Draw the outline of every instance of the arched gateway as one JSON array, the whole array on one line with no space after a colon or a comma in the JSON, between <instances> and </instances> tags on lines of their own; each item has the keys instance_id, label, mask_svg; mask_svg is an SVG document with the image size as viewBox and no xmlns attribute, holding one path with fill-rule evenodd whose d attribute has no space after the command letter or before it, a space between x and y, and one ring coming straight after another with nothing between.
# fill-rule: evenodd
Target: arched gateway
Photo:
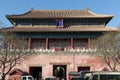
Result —
<instances>
[{"instance_id":1,"label":"arched gateway","mask_svg":"<svg viewBox=\"0 0 120 80\"><path fill-rule=\"evenodd\" d=\"M53 68L53 76L55 76L61 80L66 80L66 65L54 65Z\"/></svg>"}]
</instances>

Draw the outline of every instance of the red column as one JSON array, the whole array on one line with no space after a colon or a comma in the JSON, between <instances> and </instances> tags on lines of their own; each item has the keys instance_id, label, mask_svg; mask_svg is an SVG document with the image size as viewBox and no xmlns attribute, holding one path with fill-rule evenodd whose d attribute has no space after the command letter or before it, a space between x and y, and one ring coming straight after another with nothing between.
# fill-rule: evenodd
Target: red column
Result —
<instances>
[{"instance_id":1,"label":"red column","mask_svg":"<svg viewBox=\"0 0 120 80\"><path fill-rule=\"evenodd\" d=\"M49 42L47 37L46 39L46 49L50 48L49 47Z\"/></svg>"},{"instance_id":2,"label":"red column","mask_svg":"<svg viewBox=\"0 0 120 80\"><path fill-rule=\"evenodd\" d=\"M90 38L88 38L88 49L90 49Z\"/></svg>"},{"instance_id":3,"label":"red column","mask_svg":"<svg viewBox=\"0 0 120 80\"><path fill-rule=\"evenodd\" d=\"M31 38L29 36L28 45L28 49L31 49Z\"/></svg>"},{"instance_id":4,"label":"red column","mask_svg":"<svg viewBox=\"0 0 120 80\"><path fill-rule=\"evenodd\" d=\"M71 38L70 47L72 50L74 46L72 45L74 45L73 38Z\"/></svg>"}]
</instances>

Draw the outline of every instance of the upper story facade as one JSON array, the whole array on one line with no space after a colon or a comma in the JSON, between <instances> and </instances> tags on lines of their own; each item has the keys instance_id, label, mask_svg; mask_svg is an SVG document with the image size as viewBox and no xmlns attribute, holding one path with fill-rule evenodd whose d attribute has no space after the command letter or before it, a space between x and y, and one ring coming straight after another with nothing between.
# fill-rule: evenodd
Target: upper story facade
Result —
<instances>
[{"instance_id":1,"label":"upper story facade","mask_svg":"<svg viewBox=\"0 0 120 80\"><path fill-rule=\"evenodd\" d=\"M47 27L58 27L67 28L77 26L75 27L80 26L78 27L87 26L102 26L102 27L106 25L111 19L114 16L112 15L106 15L98 14L94 13L88 9L82 10L35 10L31 9L31 10L23 14L17 15L6 15L6 16L10 21L13 25L13 26L17 27L24 26L30 26L28 27L32 26Z\"/></svg>"},{"instance_id":2,"label":"upper story facade","mask_svg":"<svg viewBox=\"0 0 120 80\"><path fill-rule=\"evenodd\" d=\"M33 48L31 49L37 48L37 49L41 48L46 49L52 49L58 47L68 49L74 49L83 47L86 48L90 48L90 43L91 39L97 38L103 34L103 32L109 32L118 30L115 28L106 27L107 23L113 18L113 15L97 14L93 12L88 9L82 10L37 10L31 9L31 10L23 14L15 15L6 15L7 19L13 24L13 27L4 30L11 32L15 32L21 38L26 38L24 39L28 40L28 48Z\"/></svg>"}]
</instances>

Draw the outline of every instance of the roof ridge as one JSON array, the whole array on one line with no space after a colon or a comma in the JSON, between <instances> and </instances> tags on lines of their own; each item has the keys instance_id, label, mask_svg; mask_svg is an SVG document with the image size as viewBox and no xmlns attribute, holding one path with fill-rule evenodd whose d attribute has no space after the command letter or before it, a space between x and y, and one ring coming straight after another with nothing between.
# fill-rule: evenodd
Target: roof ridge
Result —
<instances>
[{"instance_id":1,"label":"roof ridge","mask_svg":"<svg viewBox=\"0 0 120 80\"><path fill-rule=\"evenodd\" d=\"M33 12L38 11L36 12L41 11L87 11L85 10L32 10Z\"/></svg>"}]
</instances>

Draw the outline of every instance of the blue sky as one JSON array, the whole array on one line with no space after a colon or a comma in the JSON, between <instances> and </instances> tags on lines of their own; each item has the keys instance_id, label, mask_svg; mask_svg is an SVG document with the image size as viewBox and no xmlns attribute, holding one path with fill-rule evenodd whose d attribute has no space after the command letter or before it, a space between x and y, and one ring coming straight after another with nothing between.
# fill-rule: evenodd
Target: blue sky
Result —
<instances>
[{"instance_id":1,"label":"blue sky","mask_svg":"<svg viewBox=\"0 0 120 80\"><path fill-rule=\"evenodd\" d=\"M116 27L120 26L120 0L0 0L0 26L6 27L7 26L12 26L10 22L6 19L5 15L10 14L21 14L26 12L30 10L31 6L32 7L36 10L42 10L40 9L45 10L82 10L88 8L92 11L99 14L113 14L114 16L114 18L109 22L107 26Z\"/></svg>"}]
</instances>

